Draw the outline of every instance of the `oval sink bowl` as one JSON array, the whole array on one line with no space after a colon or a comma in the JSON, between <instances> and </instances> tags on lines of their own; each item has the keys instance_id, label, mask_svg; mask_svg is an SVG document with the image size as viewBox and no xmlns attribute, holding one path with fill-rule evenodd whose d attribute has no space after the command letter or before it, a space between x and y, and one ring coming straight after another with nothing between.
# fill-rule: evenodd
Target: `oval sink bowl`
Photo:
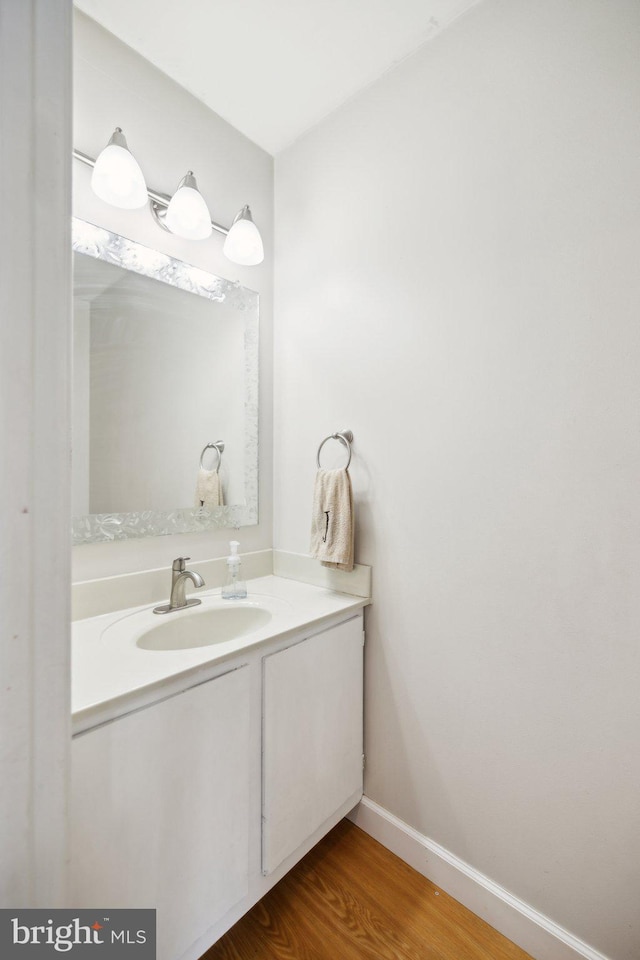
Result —
<instances>
[{"instance_id":1,"label":"oval sink bowl","mask_svg":"<svg viewBox=\"0 0 640 960\"><path fill-rule=\"evenodd\" d=\"M172 613L167 615L170 619L164 621L144 632L136 641L138 648L157 651L184 650L212 645L236 639L266 625L272 618L271 611L255 606L234 606L226 608L218 607Z\"/></svg>"}]
</instances>

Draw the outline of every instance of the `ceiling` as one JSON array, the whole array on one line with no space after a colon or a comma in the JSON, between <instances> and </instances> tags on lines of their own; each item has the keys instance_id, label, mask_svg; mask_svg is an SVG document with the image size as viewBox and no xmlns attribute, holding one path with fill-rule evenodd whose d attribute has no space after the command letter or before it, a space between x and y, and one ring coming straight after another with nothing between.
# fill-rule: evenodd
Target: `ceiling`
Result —
<instances>
[{"instance_id":1,"label":"ceiling","mask_svg":"<svg viewBox=\"0 0 640 960\"><path fill-rule=\"evenodd\" d=\"M75 0L75 5L122 40L269 153L276 154L321 119L428 40L479 0L321 0L183 0L178 4L158 4L156 0Z\"/></svg>"}]
</instances>

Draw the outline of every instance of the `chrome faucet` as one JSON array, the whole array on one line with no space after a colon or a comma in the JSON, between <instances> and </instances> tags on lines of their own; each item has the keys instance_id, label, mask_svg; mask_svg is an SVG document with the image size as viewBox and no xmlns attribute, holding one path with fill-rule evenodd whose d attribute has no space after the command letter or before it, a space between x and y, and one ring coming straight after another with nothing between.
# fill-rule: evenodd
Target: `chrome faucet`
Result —
<instances>
[{"instance_id":1,"label":"chrome faucet","mask_svg":"<svg viewBox=\"0 0 640 960\"><path fill-rule=\"evenodd\" d=\"M185 595L186 581L190 580L196 589L204 586L205 582L198 573L186 569L185 564L189 557L179 557L174 560L172 566L172 582L169 603L157 606L152 611L156 614L165 614L200 604L202 600L195 598L187 599Z\"/></svg>"}]
</instances>

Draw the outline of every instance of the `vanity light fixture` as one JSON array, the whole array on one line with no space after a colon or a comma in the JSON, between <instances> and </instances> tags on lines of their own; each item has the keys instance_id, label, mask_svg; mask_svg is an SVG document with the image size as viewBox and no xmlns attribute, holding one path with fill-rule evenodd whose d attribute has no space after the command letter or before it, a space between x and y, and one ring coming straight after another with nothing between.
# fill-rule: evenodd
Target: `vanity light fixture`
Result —
<instances>
[{"instance_id":1,"label":"vanity light fixture","mask_svg":"<svg viewBox=\"0 0 640 960\"><path fill-rule=\"evenodd\" d=\"M252 266L261 263L264 258L264 251L261 236L253 221L249 206L245 205L241 211L237 214L224 242L223 252L231 261L239 264Z\"/></svg>"},{"instance_id":2,"label":"vanity light fixture","mask_svg":"<svg viewBox=\"0 0 640 960\"><path fill-rule=\"evenodd\" d=\"M120 128L116 127L114 132L95 162L91 179L92 189L100 199L110 204L123 209L134 209L143 207L147 201L147 188L141 168L129 150L125 136Z\"/></svg>"},{"instance_id":3,"label":"vanity light fixture","mask_svg":"<svg viewBox=\"0 0 640 960\"><path fill-rule=\"evenodd\" d=\"M245 205L236 216L231 227L227 228L212 220L206 203L199 191L192 170L186 173L172 197L153 190L146 186L141 169L128 149L125 137L120 128L116 129L109 142L97 160L77 150L72 151L74 158L92 167L91 185L96 195L109 204L125 209L134 209L144 206L148 199L153 217L162 228L186 239L206 239L215 231L226 236L223 251L227 258L240 265L257 265L264 260L264 250L260 234L253 221L249 206Z\"/></svg>"},{"instance_id":4,"label":"vanity light fixture","mask_svg":"<svg viewBox=\"0 0 640 960\"><path fill-rule=\"evenodd\" d=\"M212 233L211 215L204 199L198 189L196 181L192 171L188 171L180 182L176 191L170 201L165 214L165 226L173 233L186 239L207 239Z\"/></svg>"}]
</instances>

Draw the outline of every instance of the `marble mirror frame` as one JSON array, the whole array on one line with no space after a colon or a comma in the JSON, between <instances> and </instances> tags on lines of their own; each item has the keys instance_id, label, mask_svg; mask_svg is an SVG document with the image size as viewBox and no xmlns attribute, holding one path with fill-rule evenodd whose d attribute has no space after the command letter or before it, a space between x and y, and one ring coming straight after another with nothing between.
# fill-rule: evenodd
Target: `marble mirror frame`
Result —
<instances>
[{"instance_id":1,"label":"marble mirror frame","mask_svg":"<svg viewBox=\"0 0 640 960\"><path fill-rule=\"evenodd\" d=\"M149 510L125 513L92 514L72 518L72 543L79 544L175 534L201 532L217 528L235 528L258 523L258 294L236 282L232 282L78 218L72 218L72 251L96 258L215 301L225 301L236 309L244 323L245 395L244 399L245 429L244 434L245 454L244 503L208 509L199 507L161 511Z\"/></svg>"}]
</instances>

